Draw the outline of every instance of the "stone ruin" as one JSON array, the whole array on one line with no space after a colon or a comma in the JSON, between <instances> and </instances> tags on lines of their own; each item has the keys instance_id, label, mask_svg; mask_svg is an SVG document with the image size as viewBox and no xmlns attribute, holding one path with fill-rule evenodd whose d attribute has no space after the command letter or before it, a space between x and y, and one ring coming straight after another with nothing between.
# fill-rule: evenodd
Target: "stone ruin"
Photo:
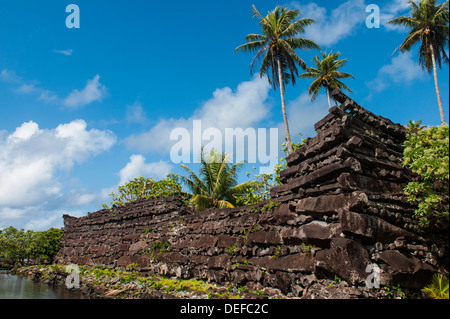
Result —
<instances>
[{"instance_id":1,"label":"stone ruin","mask_svg":"<svg viewBox=\"0 0 450 319\"><path fill-rule=\"evenodd\" d=\"M310 298L367 298L375 295L367 288L366 281L375 264L380 268L379 281L381 287L399 285L403 289L417 290L428 284L434 272L442 272L448 276L448 234L436 233L425 235L420 232L414 213L415 206L407 201L402 188L415 177L401 165L405 127L366 110L340 92L333 92L333 97L342 105L330 108L328 115L315 124L316 137L310 138L286 159L288 167L280 173L283 184L271 190L271 200L279 204L274 209L269 201L250 206L227 209L208 209L196 214L177 197L158 198L130 203L122 207L90 213L80 219L65 215L63 245L55 261L59 263L124 266L134 264L139 266L139 271L181 278L197 278L220 284L246 285L256 290L268 287L280 291L283 296ZM339 278L348 283L336 296L326 287L317 288L321 280Z\"/></svg>"}]
</instances>

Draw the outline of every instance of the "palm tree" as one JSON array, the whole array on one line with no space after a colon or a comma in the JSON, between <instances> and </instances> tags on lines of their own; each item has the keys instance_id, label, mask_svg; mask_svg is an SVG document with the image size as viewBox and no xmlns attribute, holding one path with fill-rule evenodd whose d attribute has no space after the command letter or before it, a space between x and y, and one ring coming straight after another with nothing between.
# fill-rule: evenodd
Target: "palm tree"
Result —
<instances>
[{"instance_id":1,"label":"palm tree","mask_svg":"<svg viewBox=\"0 0 450 319\"><path fill-rule=\"evenodd\" d=\"M436 5L436 0L420 0L418 4L411 0L409 0L411 7L411 17L407 16L403 16L395 18L386 23L390 24L402 26L410 28L409 32L405 40L396 50L400 49L402 53L411 49L413 45L420 43L419 52L419 64L430 73L433 71L434 79L440 114L441 123L445 125L445 120L439 88L437 74L437 66L441 67L441 61L448 64L449 60L445 50L449 42L449 25L448 27L449 17L448 0L444 3L440 5Z\"/></svg>"},{"instance_id":2,"label":"palm tree","mask_svg":"<svg viewBox=\"0 0 450 319\"><path fill-rule=\"evenodd\" d=\"M241 195L250 187L250 182L246 182L239 184L237 182L237 174L243 165L243 162L239 162L232 165L229 163L231 155L227 155L220 153L213 149L206 156L202 148L202 153L200 167L200 177L182 163L181 167L190 175L187 177L172 173L170 175L180 179L189 189L192 192L188 194L190 198L191 203L195 205L196 210L199 211L212 207L221 208L232 208L235 204L235 197L232 195Z\"/></svg>"},{"instance_id":3,"label":"palm tree","mask_svg":"<svg viewBox=\"0 0 450 319\"><path fill-rule=\"evenodd\" d=\"M420 120L416 121L412 120L409 120L407 125L406 126L406 132L409 134L415 133L422 130L426 128L426 126L424 125L422 125L422 121Z\"/></svg>"},{"instance_id":4,"label":"palm tree","mask_svg":"<svg viewBox=\"0 0 450 319\"><path fill-rule=\"evenodd\" d=\"M311 100L314 101L317 97L321 88L325 88L327 93L329 107L331 108L331 103L330 99L331 91L337 88L347 90L352 93L351 89L337 79L349 78L350 77L354 79L354 77L347 73L339 72L338 69L342 67L347 63L347 59L338 60L341 53L337 52L335 53L331 52L327 55L325 52L321 52L322 60L319 59L319 56L314 56L313 61L317 68L308 68L308 71L299 76L303 78L315 79L310 86L308 92L312 96Z\"/></svg>"},{"instance_id":5,"label":"palm tree","mask_svg":"<svg viewBox=\"0 0 450 319\"><path fill-rule=\"evenodd\" d=\"M261 77L266 76L275 90L279 86L281 98L283 119L284 121L287 144L289 153L293 152L286 112L284 93L284 86L291 81L295 86L295 77L298 76L297 64L304 69L308 68L305 63L294 51L296 49L319 49L318 45L309 39L297 38L297 35L305 32L305 27L315 22L313 19L303 18L296 20L300 13L298 10L292 10L278 6L264 17L258 11L254 5L253 8L254 17L258 19L263 34L250 34L244 39L248 42L238 47L234 51L251 52L257 52L250 66L251 74L254 72L255 63L262 59L261 66L259 72Z\"/></svg>"}]
</instances>

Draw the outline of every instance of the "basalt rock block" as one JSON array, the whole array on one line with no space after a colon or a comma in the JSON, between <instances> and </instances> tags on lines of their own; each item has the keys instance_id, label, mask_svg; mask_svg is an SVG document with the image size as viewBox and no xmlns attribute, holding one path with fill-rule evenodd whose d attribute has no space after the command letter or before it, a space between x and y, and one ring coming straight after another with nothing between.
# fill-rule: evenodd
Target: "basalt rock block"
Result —
<instances>
[{"instance_id":1,"label":"basalt rock block","mask_svg":"<svg viewBox=\"0 0 450 319\"><path fill-rule=\"evenodd\" d=\"M380 242L384 244L394 242L396 238L401 237L413 240L417 238L418 236L412 233L394 225L378 217L364 214L360 214L341 209L339 215L340 224L343 232L356 236L369 243Z\"/></svg>"},{"instance_id":2,"label":"basalt rock block","mask_svg":"<svg viewBox=\"0 0 450 319\"><path fill-rule=\"evenodd\" d=\"M351 239L338 237L335 237L331 242L331 248L326 250L317 251L315 258L315 273L318 278L329 278L333 279L335 274L353 285L365 282L365 280L368 275L365 270L367 266L371 263L367 250L359 243Z\"/></svg>"},{"instance_id":3,"label":"basalt rock block","mask_svg":"<svg viewBox=\"0 0 450 319\"><path fill-rule=\"evenodd\" d=\"M321 221L314 221L298 228L296 227L286 227L282 230L280 235L284 243L289 244L299 244L304 243L311 244L318 247L328 248L331 240L333 237L338 236L341 232L341 228L339 223L328 224L328 223Z\"/></svg>"},{"instance_id":4,"label":"basalt rock block","mask_svg":"<svg viewBox=\"0 0 450 319\"><path fill-rule=\"evenodd\" d=\"M313 268L313 255L310 253L300 253L286 256L279 257L273 256L257 257L249 258L248 262L263 269L274 271L297 272L311 272Z\"/></svg>"},{"instance_id":5,"label":"basalt rock block","mask_svg":"<svg viewBox=\"0 0 450 319\"><path fill-rule=\"evenodd\" d=\"M257 231L259 232L254 232L247 235L246 240L247 244L252 245L256 245L254 244L261 245L280 245L283 243L281 237L279 233L275 231Z\"/></svg>"},{"instance_id":6,"label":"basalt rock block","mask_svg":"<svg viewBox=\"0 0 450 319\"><path fill-rule=\"evenodd\" d=\"M419 289L430 283L432 275L435 271L431 265L424 263L418 259L413 257L409 257L396 250L388 250L379 253L379 258L389 266L383 270L392 277L392 284L396 285L398 284L402 287Z\"/></svg>"},{"instance_id":7,"label":"basalt rock block","mask_svg":"<svg viewBox=\"0 0 450 319\"><path fill-rule=\"evenodd\" d=\"M296 212L302 214L306 215L310 215L314 217L318 217L322 215L328 215L337 213L341 209L343 208L354 211L358 211L368 204L368 199L366 194L362 192L355 192L349 195L342 194L336 195L324 195L316 197L309 197L299 200L296 207Z\"/></svg>"}]
</instances>

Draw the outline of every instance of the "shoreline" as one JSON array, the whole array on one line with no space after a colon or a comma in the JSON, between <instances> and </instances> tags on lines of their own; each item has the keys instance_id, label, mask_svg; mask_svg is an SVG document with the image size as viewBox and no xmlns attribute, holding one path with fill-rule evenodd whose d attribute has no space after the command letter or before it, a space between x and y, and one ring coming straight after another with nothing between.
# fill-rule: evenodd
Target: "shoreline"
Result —
<instances>
[{"instance_id":1,"label":"shoreline","mask_svg":"<svg viewBox=\"0 0 450 319\"><path fill-rule=\"evenodd\" d=\"M151 275L131 269L123 269L119 267L80 266L79 281L79 288L68 288L66 285L66 278L71 274L66 271L66 266L60 265L52 265L46 266L34 265L12 269L10 273L31 278L35 281L64 288L73 291L78 291L87 298L92 299L252 299L269 298L261 292L253 293L249 291L245 291L239 287L221 287L221 286L195 279L181 279L167 278L160 276ZM281 294L276 296L281 298Z\"/></svg>"},{"instance_id":2,"label":"shoreline","mask_svg":"<svg viewBox=\"0 0 450 319\"><path fill-rule=\"evenodd\" d=\"M53 265L35 265L16 268L8 271L13 274L32 278L34 281L56 286L80 293L86 298L91 299L406 299L419 299L423 298L420 292L384 287L377 289L368 289L364 287L349 286L345 281L334 281L327 279L317 279L307 288L302 298L283 295L279 289L266 287L262 290L255 291L245 287L231 285L223 286L195 279L189 279L169 278L140 271L131 265L127 267L89 266L83 265L79 267L79 288L67 288L65 279L71 274L66 271L66 265Z\"/></svg>"}]
</instances>

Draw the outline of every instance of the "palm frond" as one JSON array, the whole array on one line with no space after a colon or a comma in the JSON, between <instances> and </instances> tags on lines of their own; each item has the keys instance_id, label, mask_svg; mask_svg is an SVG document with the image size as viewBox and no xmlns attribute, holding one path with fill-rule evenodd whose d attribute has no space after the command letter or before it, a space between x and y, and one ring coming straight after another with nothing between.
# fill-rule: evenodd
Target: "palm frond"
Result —
<instances>
[{"instance_id":1,"label":"palm frond","mask_svg":"<svg viewBox=\"0 0 450 319\"><path fill-rule=\"evenodd\" d=\"M313 58L313 62L316 66L316 68L308 68L306 72L300 75L300 77L305 78L314 79L307 92L311 95L311 100L314 101L317 97L322 87L331 90L338 88L345 89L351 92L350 88L338 80L336 79L350 78L354 78L351 74L338 71L338 69L342 67L347 63L347 59L339 59L340 55L340 52L333 53L332 51L329 53L321 52L321 59L318 54Z\"/></svg>"},{"instance_id":2,"label":"palm frond","mask_svg":"<svg viewBox=\"0 0 450 319\"><path fill-rule=\"evenodd\" d=\"M195 207L197 211L201 211L208 208L212 207L212 199L209 197L205 195L195 195L191 200L191 202Z\"/></svg>"},{"instance_id":3,"label":"palm frond","mask_svg":"<svg viewBox=\"0 0 450 319\"><path fill-rule=\"evenodd\" d=\"M219 200L217 203L216 207L220 209L225 208L234 208L235 206L231 203L229 201L223 200Z\"/></svg>"},{"instance_id":4,"label":"palm frond","mask_svg":"<svg viewBox=\"0 0 450 319\"><path fill-rule=\"evenodd\" d=\"M315 22L313 19L305 18L297 19L300 13L298 10L291 10L284 6L278 6L263 17L253 4L253 13L254 17L258 18L262 33L260 34L250 34L245 38L247 42L235 49L235 52L257 52L250 65L250 72L253 73L257 62L262 61L259 71L261 77L267 76L269 82L275 90L280 84L278 72L278 60L282 66L283 85L291 82L295 85L295 79L298 75L297 64L304 70L307 68L306 63L298 56L295 50L299 49L303 50L316 49L320 47L313 41L308 39L296 38L297 35L305 32L305 28Z\"/></svg>"},{"instance_id":5,"label":"palm frond","mask_svg":"<svg viewBox=\"0 0 450 319\"><path fill-rule=\"evenodd\" d=\"M235 53L239 52L237 51L246 52L253 52L260 49L260 48L265 46L266 40L255 40L257 41L252 41L241 45L239 46L235 49Z\"/></svg>"}]
</instances>

